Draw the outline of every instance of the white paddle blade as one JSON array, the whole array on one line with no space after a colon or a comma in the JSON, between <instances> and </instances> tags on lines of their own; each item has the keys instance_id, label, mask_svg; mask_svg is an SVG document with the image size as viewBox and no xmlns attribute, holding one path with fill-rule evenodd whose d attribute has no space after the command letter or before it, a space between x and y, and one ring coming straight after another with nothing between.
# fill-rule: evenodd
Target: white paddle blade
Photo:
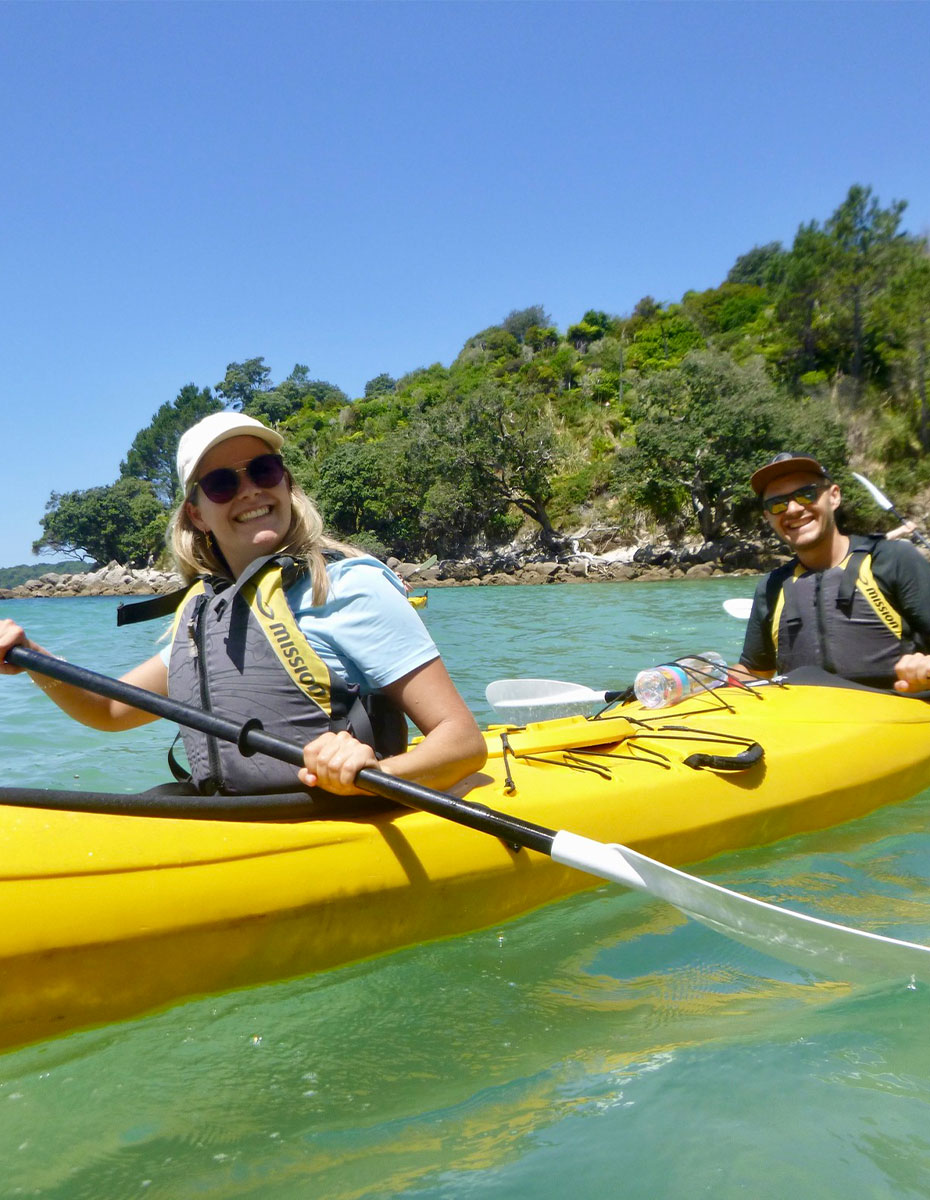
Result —
<instances>
[{"instance_id":1,"label":"white paddle blade","mask_svg":"<svg viewBox=\"0 0 930 1200\"><path fill-rule=\"evenodd\" d=\"M729 598L723 601L723 607L727 614L738 619L748 619L751 611L753 602L751 598Z\"/></svg>"},{"instance_id":2,"label":"white paddle blade","mask_svg":"<svg viewBox=\"0 0 930 1200\"><path fill-rule=\"evenodd\" d=\"M521 725L557 717L593 714L605 704L605 694L577 684L543 679L507 679L491 682L486 689L486 698L497 714L512 724Z\"/></svg>"},{"instance_id":3,"label":"white paddle blade","mask_svg":"<svg viewBox=\"0 0 930 1200\"><path fill-rule=\"evenodd\" d=\"M858 930L756 900L685 873L619 845L607 845L560 830L553 840L551 856L555 861L663 899L687 915L743 944L822 976L854 982L930 981L930 947Z\"/></svg>"},{"instance_id":4,"label":"white paddle blade","mask_svg":"<svg viewBox=\"0 0 930 1200\"><path fill-rule=\"evenodd\" d=\"M893 506L892 501L879 490L878 487L862 475L856 472L852 472L853 475L871 495L878 505L886 511L892 510Z\"/></svg>"}]
</instances>

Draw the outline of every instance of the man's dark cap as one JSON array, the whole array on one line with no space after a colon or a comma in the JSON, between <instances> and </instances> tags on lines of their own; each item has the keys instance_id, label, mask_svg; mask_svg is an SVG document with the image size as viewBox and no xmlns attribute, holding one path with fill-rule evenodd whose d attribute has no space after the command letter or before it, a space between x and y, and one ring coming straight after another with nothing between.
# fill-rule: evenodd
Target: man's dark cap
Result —
<instances>
[{"instance_id":1,"label":"man's dark cap","mask_svg":"<svg viewBox=\"0 0 930 1200\"><path fill-rule=\"evenodd\" d=\"M830 476L817 460L808 455L791 452L781 452L753 474L750 479L750 484L756 495L761 496L769 483L781 476L802 472L812 473L829 480Z\"/></svg>"}]
</instances>

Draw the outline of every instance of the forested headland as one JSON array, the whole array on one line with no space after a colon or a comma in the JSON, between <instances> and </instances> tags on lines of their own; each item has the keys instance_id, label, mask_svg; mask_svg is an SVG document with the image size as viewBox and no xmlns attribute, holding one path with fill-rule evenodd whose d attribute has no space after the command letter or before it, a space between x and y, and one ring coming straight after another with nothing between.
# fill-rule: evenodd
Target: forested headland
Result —
<instances>
[{"instance_id":1,"label":"forested headland","mask_svg":"<svg viewBox=\"0 0 930 1200\"><path fill-rule=\"evenodd\" d=\"M666 303L644 296L626 316L591 309L561 332L540 304L518 309L468 339L452 364L418 367L400 378L379 374L353 399L300 363L279 383L261 356L228 365L224 379L212 387L190 382L160 408L128 449L116 482L50 497L33 553L52 551L91 561L143 565L161 556L169 511L178 498L174 456L180 433L205 414L229 407L243 410L283 431L290 471L316 500L332 533L378 553L415 561L432 554L451 559L483 546L499 546L530 530L547 551L557 552L571 534L588 550L652 539L713 541L760 532L759 508L746 482L752 470L782 448L810 451L836 472L849 528L881 528L885 517L849 478L849 468L866 473L893 495L899 508L922 503L921 492L930 485L930 413L927 394L930 303L930 246L926 237L903 230L904 201L883 205L869 187L855 185L828 219L801 224L791 245L760 243L736 259L719 285Z\"/></svg>"}]
</instances>

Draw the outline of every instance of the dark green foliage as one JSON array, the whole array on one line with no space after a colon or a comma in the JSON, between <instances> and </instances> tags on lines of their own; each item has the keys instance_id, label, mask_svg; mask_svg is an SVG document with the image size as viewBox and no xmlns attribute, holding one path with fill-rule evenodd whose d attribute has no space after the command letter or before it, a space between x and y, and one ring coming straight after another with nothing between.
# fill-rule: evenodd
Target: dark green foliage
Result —
<instances>
[{"instance_id":1,"label":"dark green foliage","mask_svg":"<svg viewBox=\"0 0 930 1200\"><path fill-rule=\"evenodd\" d=\"M342 537L352 540L363 534L393 548L404 556L419 548L418 496L413 475L410 448L402 436L374 442L347 441L338 446L323 462L318 473L317 496L324 519Z\"/></svg>"},{"instance_id":2,"label":"dark green foliage","mask_svg":"<svg viewBox=\"0 0 930 1200\"><path fill-rule=\"evenodd\" d=\"M688 354L679 367L654 375L641 387L631 412L636 430L636 446L620 453L617 470L617 484L633 503L645 507L667 522L679 522L684 530L694 526L708 542L730 530L751 524L758 508L747 481L752 472L781 449L806 449L842 467L846 456L841 432L818 404L788 406L757 359L742 367L726 355L708 352Z\"/></svg>"},{"instance_id":3,"label":"dark green foliage","mask_svg":"<svg viewBox=\"0 0 930 1200\"><path fill-rule=\"evenodd\" d=\"M193 383L183 387L174 401L161 406L148 426L137 434L124 461L120 465L121 477L145 480L150 483L157 498L166 505L172 502L179 485L176 468L177 445L183 432L205 416L223 409L222 403L214 398L209 388L199 390Z\"/></svg>"},{"instance_id":4,"label":"dark green foliage","mask_svg":"<svg viewBox=\"0 0 930 1200\"><path fill-rule=\"evenodd\" d=\"M388 374L382 373L367 382L364 388L364 395L366 399L394 392L398 382Z\"/></svg>"},{"instance_id":5,"label":"dark green foliage","mask_svg":"<svg viewBox=\"0 0 930 1200\"><path fill-rule=\"evenodd\" d=\"M797 389L803 375L818 371L831 378L841 374L851 377L856 397L861 399L867 383L887 384L889 376L888 333L888 311L883 302L889 290L925 248L925 243L899 233L904 202L895 202L883 210L870 189L854 184L845 200L822 227L815 220L801 226L785 262L785 270L774 291L782 347L775 360L784 379Z\"/></svg>"},{"instance_id":6,"label":"dark green foliage","mask_svg":"<svg viewBox=\"0 0 930 1200\"><path fill-rule=\"evenodd\" d=\"M619 318L613 317L602 311L590 309L585 312L580 322L569 326L566 335L567 340L574 345L577 350L584 352L594 343L610 334L618 332L622 324Z\"/></svg>"},{"instance_id":7,"label":"dark green foliage","mask_svg":"<svg viewBox=\"0 0 930 1200\"><path fill-rule=\"evenodd\" d=\"M582 323L598 331L598 336L602 336L616 331L620 323L618 318L610 315L602 311L589 309L583 314Z\"/></svg>"},{"instance_id":8,"label":"dark green foliage","mask_svg":"<svg viewBox=\"0 0 930 1200\"><path fill-rule=\"evenodd\" d=\"M659 306L653 297L647 295L639 300L633 310L633 317L643 320L650 320L659 310Z\"/></svg>"},{"instance_id":9,"label":"dark green foliage","mask_svg":"<svg viewBox=\"0 0 930 1200\"><path fill-rule=\"evenodd\" d=\"M545 540L551 544L558 540L547 510L559 455L555 430L546 412L531 395L513 393L487 384L471 393L452 395L442 409L433 411L431 427L437 443L442 445L453 477L479 503L483 512L503 516L511 505L537 523Z\"/></svg>"},{"instance_id":10,"label":"dark green foliage","mask_svg":"<svg viewBox=\"0 0 930 1200\"><path fill-rule=\"evenodd\" d=\"M852 375L860 390L867 376L885 381L885 364L878 348L880 335L875 323L875 307L890 281L904 265L907 245L898 231L905 202L893 202L888 209L882 209L869 189L857 185L851 188L846 200L827 222L826 231L832 242L831 270L826 284L836 304L835 340L845 347L837 352L838 365Z\"/></svg>"},{"instance_id":11,"label":"dark green foliage","mask_svg":"<svg viewBox=\"0 0 930 1200\"><path fill-rule=\"evenodd\" d=\"M784 271L786 254L780 242L772 242L762 246L757 246L738 258L726 277L726 284L743 284L766 288L778 283L781 279Z\"/></svg>"},{"instance_id":12,"label":"dark green foliage","mask_svg":"<svg viewBox=\"0 0 930 1200\"><path fill-rule=\"evenodd\" d=\"M81 559L103 564L112 561L137 567L145 565L150 557L156 558L163 548L167 516L150 483L130 477L118 479L115 484L62 494L52 493L41 522L43 533L32 545L33 554L49 551L76 555Z\"/></svg>"},{"instance_id":13,"label":"dark green foliage","mask_svg":"<svg viewBox=\"0 0 930 1200\"><path fill-rule=\"evenodd\" d=\"M350 402L348 396L335 385L323 380L295 379L293 375L281 384L265 391L255 393L242 410L248 414L274 427L283 425L292 419L306 413L337 409Z\"/></svg>"},{"instance_id":14,"label":"dark green foliage","mask_svg":"<svg viewBox=\"0 0 930 1200\"><path fill-rule=\"evenodd\" d=\"M226 402L225 406L237 410L246 408L257 392L265 390L272 370L264 364L264 357L255 357L240 363L235 362L228 364L224 379L215 385L216 392Z\"/></svg>"},{"instance_id":15,"label":"dark green foliage","mask_svg":"<svg viewBox=\"0 0 930 1200\"><path fill-rule=\"evenodd\" d=\"M501 323L501 327L519 341L525 340L527 332L534 327L543 327L551 325L551 318L541 305L536 305L520 310L512 310Z\"/></svg>"}]
</instances>

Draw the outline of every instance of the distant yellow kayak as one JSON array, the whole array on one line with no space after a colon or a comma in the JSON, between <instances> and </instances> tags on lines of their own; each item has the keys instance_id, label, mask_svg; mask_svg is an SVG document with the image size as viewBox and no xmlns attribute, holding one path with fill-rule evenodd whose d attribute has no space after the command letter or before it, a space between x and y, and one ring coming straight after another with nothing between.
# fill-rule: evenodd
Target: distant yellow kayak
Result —
<instances>
[{"instance_id":1,"label":"distant yellow kayak","mask_svg":"<svg viewBox=\"0 0 930 1200\"><path fill-rule=\"evenodd\" d=\"M366 799L301 800L288 819L206 819L120 813L128 805L155 814L158 798L0 789L0 1046L7 1047L152 1010L178 1000L318 971L423 941L483 928L603 881L435 816ZM930 706L921 701L842 687L793 686L742 690L727 686L665 710L649 711L634 703L596 719L577 717L487 730L488 767L455 789L456 793L529 821L628 846L675 866L837 823L930 787ZM90 801L115 811L76 811Z\"/></svg>"},{"instance_id":2,"label":"distant yellow kayak","mask_svg":"<svg viewBox=\"0 0 930 1200\"><path fill-rule=\"evenodd\" d=\"M408 597L409 603L415 608L423 608L427 606L428 602L428 593L423 595L411 596Z\"/></svg>"}]
</instances>

